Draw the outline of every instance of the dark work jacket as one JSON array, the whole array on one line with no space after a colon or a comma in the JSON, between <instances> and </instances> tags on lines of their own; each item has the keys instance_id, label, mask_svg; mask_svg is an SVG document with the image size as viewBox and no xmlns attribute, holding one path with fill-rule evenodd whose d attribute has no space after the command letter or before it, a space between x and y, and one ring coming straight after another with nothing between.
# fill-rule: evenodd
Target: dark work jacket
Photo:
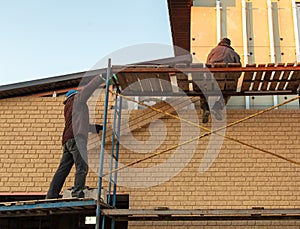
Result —
<instances>
[{"instance_id":1,"label":"dark work jacket","mask_svg":"<svg viewBox=\"0 0 300 229\"><path fill-rule=\"evenodd\" d=\"M234 50L231 46L225 43L219 43L216 47L212 49L207 58L207 63L241 63L240 61L240 57Z\"/></svg>"},{"instance_id":2,"label":"dark work jacket","mask_svg":"<svg viewBox=\"0 0 300 229\"><path fill-rule=\"evenodd\" d=\"M64 106L65 127L63 132L62 141L63 146L68 140L73 138L79 135L86 139L88 138L88 133L90 129L89 116L89 110L87 105L87 101L93 93L99 86L103 81L100 76L97 76L94 78L75 95L70 97L64 101L65 107Z\"/></svg>"}]
</instances>

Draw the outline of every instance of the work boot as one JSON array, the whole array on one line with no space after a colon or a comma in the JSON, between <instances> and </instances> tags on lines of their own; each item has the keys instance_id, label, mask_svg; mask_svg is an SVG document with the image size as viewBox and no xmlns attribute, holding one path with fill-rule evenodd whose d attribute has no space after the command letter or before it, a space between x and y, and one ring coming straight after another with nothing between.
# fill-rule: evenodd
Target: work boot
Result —
<instances>
[{"instance_id":1,"label":"work boot","mask_svg":"<svg viewBox=\"0 0 300 229\"><path fill-rule=\"evenodd\" d=\"M209 110L204 110L203 112L202 119L202 123L205 123L203 124L207 123L209 118L210 112Z\"/></svg>"},{"instance_id":2,"label":"work boot","mask_svg":"<svg viewBox=\"0 0 300 229\"><path fill-rule=\"evenodd\" d=\"M206 123L208 122L209 114L210 116L209 106L205 98L201 98L203 99L200 99L201 108L203 111L202 119L202 123Z\"/></svg>"}]
</instances>

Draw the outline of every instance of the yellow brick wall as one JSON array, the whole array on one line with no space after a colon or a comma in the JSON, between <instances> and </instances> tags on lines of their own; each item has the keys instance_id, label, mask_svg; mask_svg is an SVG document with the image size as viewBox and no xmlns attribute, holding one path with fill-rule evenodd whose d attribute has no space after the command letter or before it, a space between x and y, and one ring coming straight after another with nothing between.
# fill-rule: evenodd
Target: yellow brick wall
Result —
<instances>
[{"instance_id":1,"label":"yellow brick wall","mask_svg":"<svg viewBox=\"0 0 300 229\"><path fill-rule=\"evenodd\" d=\"M11 99L5 99L0 101L0 161L1 166L0 171L0 192L38 192L45 191L49 184L49 180L53 173L53 165L57 164L60 157L59 153L60 149L61 133L63 129L63 119L62 100L58 99L48 98L39 99L33 98L15 98Z\"/></svg>"},{"instance_id":2,"label":"yellow brick wall","mask_svg":"<svg viewBox=\"0 0 300 229\"><path fill-rule=\"evenodd\" d=\"M119 180L122 184L118 189L118 193L130 193L130 208L139 209L151 209L164 206L175 209L219 208L248 209L254 207L277 208L300 208L299 166L232 141L225 139L217 158L208 170L202 174L199 170L199 166L207 148L210 137L205 137L199 141L194 151L194 144L190 144L178 151L174 150L151 159L130 168L144 168L145 175L127 170L120 172ZM63 115L63 98L39 98L25 97L0 100L0 192L46 192L61 157L61 136L64 124ZM299 150L300 110L282 110L278 109L226 129L226 135L240 140L252 145L300 162ZM139 129L130 136L122 137L120 164L127 164L154 153L150 149L158 143L156 153L164 150L179 143L180 135L183 129L186 131L182 139L184 141L198 135L197 128L182 124L179 120L172 118L164 118L160 121ZM148 172L147 168L159 165L172 157L174 153L178 156L172 161L170 169L170 178L164 182L156 184L157 175L161 169L154 170L156 174ZM97 187L97 174L99 149L94 149L89 152L90 171L86 184L91 187ZM227 110L227 124L257 112L256 110ZM186 111L181 116L187 119L195 118L192 111ZM67 188L73 185L73 170L64 187ZM190 156L190 160L177 175L175 171ZM231 222L231 226L235 224L249 225L251 229L254 224L250 222ZM96 111L96 122L100 123L102 116L100 111ZM282 222L286 225L297 226L299 222ZM149 223L152 227L161 225L168 226L163 223ZM198 228L202 225L211 225L210 222L197 223ZM154 187L136 188L141 185L146 186L153 183ZM129 112L123 111L123 119L126 120ZM144 224L132 223L131 229ZM191 226L196 224L189 223L177 228L183 228L187 225ZM161 180L167 174L162 171ZM218 145L219 141L213 141L212 144ZM105 178L103 186L108 186ZM169 223L171 228L175 228L173 223ZM199 122L202 114L198 112ZM147 148L148 152L140 153ZM134 146L130 150L125 147ZM276 222L268 222L276 226ZM138 140L132 141L132 136ZM140 148L140 152L133 151Z\"/></svg>"},{"instance_id":3,"label":"yellow brick wall","mask_svg":"<svg viewBox=\"0 0 300 229\"><path fill-rule=\"evenodd\" d=\"M54 98L47 98L19 97L21 98L4 99L0 100L0 192L46 192L48 188L54 173L60 161L62 152L61 139L64 126L63 105L64 97ZM73 176L68 177L64 188L68 188L73 186ZM95 116L95 112L91 111L91 116ZM99 123L102 121L95 119Z\"/></svg>"},{"instance_id":4,"label":"yellow brick wall","mask_svg":"<svg viewBox=\"0 0 300 229\"><path fill-rule=\"evenodd\" d=\"M226 139L222 144L221 151L212 166L204 173L199 172L199 167L201 160L208 145L208 136L199 141L197 148L190 162L178 175L166 182L157 186L144 189L137 189L119 188L130 192L130 207L135 208L151 208L161 206L167 206L173 208L184 208L188 209L197 208L236 208L244 207L249 208L254 206L273 207L300 207L300 187L299 183L300 179L297 175L300 170L300 166L288 162L265 153ZM235 138L252 145L300 162L300 157L298 153L300 147L299 136L300 126L299 122L300 110L275 110L252 119L227 129L226 135ZM227 110L227 123L233 122L256 112L252 110ZM134 160L142 158L148 154L131 153L127 151L120 155L121 163L128 164ZM164 162L174 151L165 154L135 166L146 167L153 166ZM172 135L168 135L164 142L170 146L163 145L157 151L163 150L178 143L178 139ZM164 119L167 126L171 131L180 130L178 119ZM128 185L135 185L129 183L137 174L128 174ZM140 139L149 137L146 131L138 134L143 135ZM179 166L181 160L174 161L174 167ZM147 181L141 176L141 182L151 182L150 177ZM186 151L179 152L184 156Z\"/></svg>"}]
</instances>

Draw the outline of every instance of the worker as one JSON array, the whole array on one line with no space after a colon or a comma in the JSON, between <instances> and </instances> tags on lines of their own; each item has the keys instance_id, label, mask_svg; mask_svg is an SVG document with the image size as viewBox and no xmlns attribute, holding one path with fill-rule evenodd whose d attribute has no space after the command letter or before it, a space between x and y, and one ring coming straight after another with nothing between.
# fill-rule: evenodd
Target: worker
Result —
<instances>
[{"instance_id":1,"label":"worker","mask_svg":"<svg viewBox=\"0 0 300 229\"><path fill-rule=\"evenodd\" d=\"M241 64L239 54L235 52L233 48L231 47L231 43L230 39L226 38L223 38L218 44L216 47L211 50L207 58L206 64L223 63L237 63ZM222 111L230 98L230 96L226 96L222 97L222 95L215 103L212 108L211 112L217 120L222 120ZM209 105L205 96L200 96L200 104L201 108L203 111L202 122L207 124L210 113Z\"/></svg>"},{"instance_id":2,"label":"worker","mask_svg":"<svg viewBox=\"0 0 300 229\"><path fill-rule=\"evenodd\" d=\"M70 171L74 164L76 169L74 184L74 187L71 193L72 197L84 198L84 190L88 168L87 146L88 132L98 133L102 130L102 126L95 124L91 125L89 122L89 111L87 101L93 93L100 85L104 81L100 75L95 77L85 86L80 91L76 90L71 90L66 93L66 98L64 102L64 111L65 125L62 137L63 154L59 165L55 173L46 196L46 199L58 198L63 185L67 176L69 175Z\"/></svg>"}]
</instances>

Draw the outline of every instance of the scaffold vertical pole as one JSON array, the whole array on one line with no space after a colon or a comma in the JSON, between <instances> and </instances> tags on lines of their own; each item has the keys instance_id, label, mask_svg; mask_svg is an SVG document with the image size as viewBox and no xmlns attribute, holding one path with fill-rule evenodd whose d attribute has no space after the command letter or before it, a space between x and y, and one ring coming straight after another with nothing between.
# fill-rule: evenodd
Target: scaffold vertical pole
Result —
<instances>
[{"instance_id":1,"label":"scaffold vertical pole","mask_svg":"<svg viewBox=\"0 0 300 229\"><path fill-rule=\"evenodd\" d=\"M108 188L108 201L107 199L108 204L111 204L111 196L112 184L114 181L113 182L112 171L114 166L115 154L115 146L116 134L117 116L118 97L116 93L115 97L114 112L114 118L112 132L112 146L111 150L110 167L109 181Z\"/></svg>"},{"instance_id":2,"label":"scaffold vertical pole","mask_svg":"<svg viewBox=\"0 0 300 229\"><path fill-rule=\"evenodd\" d=\"M100 154L99 170L98 183L98 193L97 200L96 219L96 224L95 229L100 229L101 208L100 202L101 202L102 183L103 175L104 162L105 146L106 133L107 121L108 104L109 100L109 80L111 77L111 59L108 59L108 63L106 79L106 84L105 99L104 106L103 125L102 136Z\"/></svg>"},{"instance_id":3,"label":"scaffold vertical pole","mask_svg":"<svg viewBox=\"0 0 300 229\"><path fill-rule=\"evenodd\" d=\"M119 110L119 106L120 108L118 94L117 92L115 96L114 112L114 116L112 132L112 145L110 163L110 170L108 189L108 199L107 203L111 206L114 201L116 193L114 190L112 192L112 185L114 189L116 185L116 176L113 177L113 170L118 162L118 149L117 147L119 139L119 129L118 125L120 124L119 119L120 121ZM103 216L102 225L102 229L106 228L105 227L105 219ZM114 229L114 219L112 219L111 224L111 229ZM116 84L117 90L118 92L118 88ZM113 207L115 206L114 204Z\"/></svg>"},{"instance_id":4,"label":"scaffold vertical pole","mask_svg":"<svg viewBox=\"0 0 300 229\"><path fill-rule=\"evenodd\" d=\"M122 97L119 97L118 102L119 103L118 110L118 119L116 137L116 149L115 160L114 177L114 181L113 186L114 184L113 191L113 195L112 206L115 207L116 207L116 202L117 184L117 172L119 159L119 155L120 137L121 120L122 108ZM114 229L115 227L115 221L116 220L112 219L111 224L111 228ZM117 92L119 93L119 89Z\"/></svg>"}]
</instances>

